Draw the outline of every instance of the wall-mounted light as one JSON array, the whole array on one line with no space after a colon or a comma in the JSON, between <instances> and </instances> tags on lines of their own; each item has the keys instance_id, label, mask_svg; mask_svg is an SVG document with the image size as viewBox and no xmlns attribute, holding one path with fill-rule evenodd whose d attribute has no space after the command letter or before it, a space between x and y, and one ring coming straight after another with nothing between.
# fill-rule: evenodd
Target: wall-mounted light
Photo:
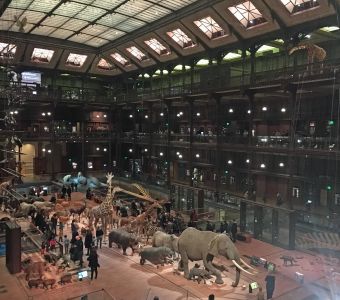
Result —
<instances>
[{"instance_id":1,"label":"wall-mounted light","mask_svg":"<svg viewBox=\"0 0 340 300\"><path fill-rule=\"evenodd\" d=\"M53 151L50 149L48 149L47 152L50 153Z\"/></svg>"},{"instance_id":2,"label":"wall-mounted light","mask_svg":"<svg viewBox=\"0 0 340 300\"><path fill-rule=\"evenodd\" d=\"M281 110L282 113L285 113L286 112L286 108L284 107L282 107Z\"/></svg>"},{"instance_id":3,"label":"wall-mounted light","mask_svg":"<svg viewBox=\"0 0 340 300\"><path fill-rule=\"evenodd\" d=\"M265 106L263 106L262 109L262 111L267 111L269 109Z\"/></svg>"},{"instance_id":4,"label":"wall-mounted light","mask_svg":"<svg viewBox=\"0 0 340 300\"><path fill-rule=\"evenodd\" d=\"M104 114L104 118L107 118L107 116L108 115Z\"/></svg>"},{"instance_id":5,"label":"wall-mounted light","mask_svg":"<svg viewBox=\"0 0 340 300\"><path fill-rule=\"evenodd\" d=\"M147 115L145 115L145 119L148 119L149 116Z\"/></svg>"},{"instance_id":6,"label":"wall-mounted light","mask_svg":"<svg viewBox=\"0 0 340 300\"><path fill-rule=\"evenodd\" d=\"M144 152L148 152L148 149L146 148L145 147Z\"/></svg>"},{"instance_id":7,"label":"wall-mounted light","mask_svg":"<svg viewBox=\"0 0 340 300\"><path fill-rule=\"evenodd\" d=\"M196 112L196 116L200 117L198 116L202 115L198 112L197 114Z\"/></svg>"},{"instance_id":8,"label":"wall-mounted light","mask_svg":"<svg viewBox=\"0 0 340 300\"><path fill-rule=\"evenodd\" d=\"M180 154L179 157L181 160L183 156Z\"/></svg>"},{"instance_id":9,"label":"wall-mounted light","mask_svg":"<svg viewBox=\"0 0 340 300\"><path fill-rule=\"evenodd\" d=\"M16 110L15 109L14 114L18 114L18 111Z\"/></svg>"},{"instance_id":10,"label":"wall-mounted light","mask_svg":"<svg viewBox=\"0 0 340 300\"><path fill-rule=\"evenodd\" d=\"M200 158L200 154L197 153L195 156L197 157L195 158Z\"/></svg>"},{"instance_id":11,"label":"wall-mounted light","mask_svg":"<svg viewBox=\"0 0 340 300\"><path fill-rule=\"evenodd\" d=\"M250 159L246 159L246 163L249 164L250 163Z\"/></svg>"},{"instance_id":12,"label":"wall-mounted light","mask_svg":"<svg viewBox=\"0 0 340 300\"><path fill-rule=\"evenodd\" d=\"M234 111L231 107L229 110L229 113L233 113Z\"/></svg>"},{"instance_id":13,"label":"wall-mounted light","mask_svg":"<svg viewBox=\"0 0 340 300\"><path fill-rule=\"evenodd\" d=\"M226 162L230 165L233 163L232 160L228 160L228 162Z\"/></svg>"},{"instance_id":14,"label":"wall-mounted light","mask_svg":"<svg viewBox=\"0 0 340 300\"><path fill-rule=\"evenodd\" d=\"M50 116L51 116L51 112L47 112L47 115Z\"/></svg>"},{"instance_id":15,"label":"wall-mounted light","mask_svg":"<svg viewBox=\"0 0 340 300\"><path fill-rule=\"evenodd\" d=\"M129 118L133 118L133 115L131 114L130 113Z\"/></svg>"},{"instance_id":16,"label":"wall-mounted light","mask_svg":"<svg viewBox=\"0 0 340 300\"><path fill-rule=\"evenodd\" d=\"M279 167L284 167L285 166L284 163L280 162L279 165Z\"/></svg>"},{"instance_id":17,"label":"wall-mounted light","mask_svg":"<svg viewBox=\"0 0 340 300\"><path fill-rule=\"evenodd\" d=\"M163 111L162 113L161 111L160 116L163 117L164 115Z\"/></svg>"},{"instance_id":18,"label":"wall-mounted light","mask_svg":"<svg viewBox=\"0 0 340 300\"><path fill-rule=\"evenodd\" d=\"M46 114L44 113L40 114L43 116L46 116Z\"/></svg>"},{"instance_id":19,"label":"wall-mounted light","mask_svg":"<svg viewBox=\"0 0 340 300\"><path fill-rule=\"evenodd\" d=\"M251 110L247 110L247 114L251 114Z\"/></svg>"},{"instance_id":20,"label":"wall-mounted light","mask_svg":"<svg viewBox=\"0 0 340 300\"><path fill-rule=\"evenodd\" d=\"M44 152L46 152L46 149L44 148L41 150Z\"/></svg>"},{"instance_id":21,"label":"wall-mounted light","mask_svg":"<svg viewBox=\"0 0 340 300\"><path fill-rule=\"evenodd\" d=\"M104 148L103 151L106 152L107 152L107 148Z\"/></svg>"},{"instance_id":22,"label":"wall-mounted light","mask_svg":"<svg viewBox=\"0 0 340 300\"><path fill-rule=\"evenodd\" d=\"M129 152L132 153L133 151L132 147L131 149L130 147Z\"/></svg>"},{"instance_id":23,"label":"wall-mounted light","mask_svg":"<svg viewBox=\"0 0 340 300\"><path fill-rule=\"evenodd\" d=\"M265 167L266 169L266 166L263 162L260 166L260 168L264 169Z\"/></svg>"},{"instance_id":24,"label":"wall-mounted light","mask_svg":"<svg viewBox=\"0 0 340 300\"><path fill-rule=\"evenodd\" d=\"M162 152L160 152L159 155L162 156L165 154Z\"/></svg>"},{"instance_id":25,"label":"wall-mounted light","mask_svg":"<svg viewBox=\"0 0 340 300\"><path fill-rule=\"evenodd\" d=\"M96 118L99 118L101 116L97 115L96 114Z\"/></svg>"},{"instance_id":26,"label":"wall-mounted light","mask_svg":"<svg viewBox=\"0 0 340 300\"><path fill-rule=\"evenodd\" d=\"M96 150L99 151L100 149L101 148L97 147Z\"/></svg>"},{"instance_id":27,"label":"wall-mounted light","mask_svg":"<svg viewBox=\"0 0 340 300\"><path fill-rule=\"evenodd\" d=\"M180 155L180 152L176 152L176 155Z\"/></svg>"}]
</instances>

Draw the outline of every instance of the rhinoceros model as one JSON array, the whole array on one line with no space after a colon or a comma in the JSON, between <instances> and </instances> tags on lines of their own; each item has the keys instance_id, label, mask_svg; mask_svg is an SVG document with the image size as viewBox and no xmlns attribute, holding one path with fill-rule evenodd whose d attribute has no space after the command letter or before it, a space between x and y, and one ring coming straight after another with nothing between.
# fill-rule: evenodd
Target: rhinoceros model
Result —
<instances>
[{"instance_id":1,"label":"rhinoceros model","mask_svg":"<svg viewBox=\"0 0 340 300\"><path fill-rule=\"evenodd\" d=\"M122 229L115 229L109 233L109 246L111 249L113 243L117 244L118 248L122 248L123 250L123 254L126 255L126 250L129 246L132 250L132 253L134 253L134 248L138 243L138 238L132 234Z\"/></svg>"},{"instance_id":2,"label":"rhinoceros model","mask_svg":"<svg viewBox=\"0 0 340 300\"><path fill-rule=\"evenodd\" d=\"M144 248L139 254L141 258L139 263L143 266L146 260L150 262L155 265L159 265L159 264L163 265L167 262L167 258L173 256L174 252L170 249L166 247L162 246L163 247L154 247Z\"/></svg>"}]
</instances>

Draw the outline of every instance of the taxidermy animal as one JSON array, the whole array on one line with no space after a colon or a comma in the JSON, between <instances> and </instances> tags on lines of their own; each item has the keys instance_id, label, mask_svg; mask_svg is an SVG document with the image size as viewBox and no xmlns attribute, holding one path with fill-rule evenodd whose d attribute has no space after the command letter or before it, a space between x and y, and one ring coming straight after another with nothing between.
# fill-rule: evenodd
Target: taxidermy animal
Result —
<instances>
[{"instance_id":1,"label":"taxidermy animal","mask_svg":"<svg viewBox=\"0 0 340 300\"><path fill-rule=\"evenodd\" d=\"M30 289L33 287L38 288L40 284L41 285L43 284L43 280L41 279L31 279L28 281L28 285Z\"/></svg>"},{"instance_id":2,"label":"taxidermy animal","mask_svg":"<svg viewBox=\"0 0 340 300\"><path fill-rule=\"evenodd\" d=\"M236 267L236 278L232 285L232 286L236 287L239 282L241 270L253 276L254 274L244 269L241 265L242 264L251 269L256 270L248 265L241 259L238 251L234 244L227 235L215 233L210 231L200 231L194 228L190 227L183 231L178 240L178 247L181 258L179 265L179 270L184 270L184 274L185 278L189 279L188 260L195 261L203 260L204 267L216 276L215 283L219 284L223 283L221 272L213 266L213 258L219 255L231 260Z\"/></svg>"},{"instance_id":3,"label":"taxidermy animal","mask_svg":"<svg viewBox=\"0 0 340 300\"><path fill-rule=\"evenodd\" d=\"M175 253L170 249L166 247L163 246L159 247L151 247L145 248L139 253L140 259L140 264L143 266L146 260L150 262L155 265L157 265L161 264L163 266L166 262L167 264L167 258L172 257Z\"/></svg>"},{"instance_id":4,"label":"taxidermy animal","mask_svg":"<svg viewBox=\"0 0 340 300\"><path fill-rule=\"evenodd\" d=\"M44 288L48 289L49 285L50 286L52 290L54 284L56 283L56 279L52 278L48 279L44 279L43 281L43 284Z\"/></svg>"},{"instance_id":5,"label":"taxidermy animal","mask_svg":"<svg viewBox=\"0 0 340 300\"><path fill-rule=\"evenodd\" d=\"M132 256L134 252L135 251L134 246L138 245L139 240L136 236L122 229L115 229L110 232L108 236L109 242L109 246L111 249L113 243L117 244L118 248L122 248L123 250L123 255L127 255L126 253L126 249L130 247L132 250Z\"/></svg>"},{"instance_id":6,"label":"taxidermy animal","mask_svg":"<svg viewBox=\"0 0 340 300\"><path fill-rule=\"evenodd\" d=\"M289 261L290 263L290 265L294 265L294 262L298 262L294 259L294 257L286 255L284 255L279 258L283 260L285 266L289 265L288 264Z\"/></svg>"},{"instance_id":7,"label":"taxidermy animal","mask_svg":"<svg viewBox=\"0 0 340 300\"><path fill-rule=\"evenodd\" d=\"M212 278L212 272L204 269L201 269L199 265L198 264L194 264L196 265L191 269L190 268L189 276L189 280L197 280L198 284L203 280L204 284L206 284L206 279L208 279Z\"/></svg>"},{"instance_id":8,"label":"taxidermy animal","mask_svg":"<svg viewBox=\"0 0 340 300\"><path fill-rule=\"evenodd\" d=\"M72 274L70 273L66 273L61 276L60 284L63 285L66 283L71 283L72 279Z\"/></svg>"},{"instance_id":9,"label":"taxidermy animal","mask_svg":"<svg viewBox=\"0 0 340 300\"><path fill-rule=\"evenodd\" d=\"M23 267L24 271L26 274L26 280L29 280L32 275L35 274L39 274L39 278L41 279L45 270L46 266L45 262L32 262L30 259L28 262L24 261L23 264L28 263L26 266L27 267Z\"/></svg>"},{"instance_id":10,"label":"taxidermy animal","mask_svg":"<svg viewBox=\"0 0 340 300\"><path fill-rule=\"evenodd\" d=\"M168 248L175 252L176 253L178 253L178 237L172 234L171 235L163 232L161 231L156 231L153 236L152 241L152 246L155 247L159 247L163 246Z\"/></svg>"}]
</instances>

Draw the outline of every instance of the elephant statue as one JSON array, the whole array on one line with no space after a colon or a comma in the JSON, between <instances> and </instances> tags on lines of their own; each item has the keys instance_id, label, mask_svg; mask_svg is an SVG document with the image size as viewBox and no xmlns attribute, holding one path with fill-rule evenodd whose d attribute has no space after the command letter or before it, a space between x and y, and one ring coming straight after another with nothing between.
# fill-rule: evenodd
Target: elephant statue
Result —
<instances>
[{"instance_id":1,"label":"elephant statue","mask_svg":"<svg viewBox=\"0 0 340 300\"><path fill-rule=\"evenodd\" d=\"M179 265L179 269L180 271L184 270L184 274L185 278L189 279L188 260L195 261L203 260L204 267L214 275L216 276L215 284L223 284L221 273L218 269L214 267L213 262L214 257L221 255L231 260L236 267L236 278L232 285L234 287L238 286L241 270L251 275L255 275L245 269L240 265L243 264L248 268L255 270L255 269L245 263L241 258L237 249L229 237L225 234L220 234L209 231L200 231L194 228L190 227L183 231L178 240L178 247L181 258Z\"/></svg>"},{"instance_id":2,"label":"elephant statue","mask_svg":"<svg viewBox=\"0 0 340 300\"><path fill-rule=\"evenodd\" d=\"M145 261L147 260L153 264L155 265L159 265L159 264L163 265L167 262L167 258L173 256L174 252L170 249L166 247L162 246L160 247L152 247L144 248L139 254L140 258L141 256L140 263L142 265L144 265Z\"/></svg>"},{"instance_id":3,"label":"elephant statue","mask_svg":"<svg viewBox=\"0 0 340 300\"><path fill-rule=\"evenodd\" d=\"M172 234L171 235L163 232L161 231L156 231L153 236L152 241L152 246L155 247L159 247L164 246L170 249L176 253L178 253L178 237Z\"/></svg>"},{"instance_id":4,"label":"elephant statue","mask_svg":"<svg viewBox=\"0 0 340 300\"><path fill-rule=\"evenodd\" d=\"M123 250L123 255L128 255L126 254L126 250L129 246L132 250L132 256L134 252L135 251L134 246L138 245L139 241L137 237L130 233L122 229L115 229L110 232L108 237L109 241L109 246L111 249L113 243L117 244L118 248L122 248Z\"/></svg>"}]
</instances>

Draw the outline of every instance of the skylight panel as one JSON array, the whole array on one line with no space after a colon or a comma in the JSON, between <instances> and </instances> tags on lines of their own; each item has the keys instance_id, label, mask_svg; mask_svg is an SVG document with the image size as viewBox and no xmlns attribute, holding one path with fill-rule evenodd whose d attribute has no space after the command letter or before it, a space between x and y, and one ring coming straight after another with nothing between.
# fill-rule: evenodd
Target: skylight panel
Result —
<instances>
[{"instance_id":1,"label":"skylight panel","mask_svg":"<svg viewBox=\"0 0 340 300\"><path fill-rule=\"evenodd\" d=\"M58 3L57 1L45 0L36 0L32 1L29 2L32 2L29 8L30 10L39 11L47 13L51 11Z\"/></svg>"},{"instance_id":2,"label":"skylight panel","mask_svg":"<svg viewBox=\"0 0 340 300\"><path fill-rule=\"evenodd\" d=\"M71 2L65 2L54 11L54 14L58 14L59 15L72 17L79 13L80 11L86 7L86 5L70 1Z\"/></svg>"},{"instance_id":3,"label":"skylight panel","mask_svg":"<svg viewBox=\"0 0 340 300\"><path fill-rule=\"evenodd\" d=\"M182 30L178 28L170 32L167 32L167 35L171 38L179 45L184 49L187 48L196 46L196 45L193 40L190 39Z\"/></svg>"},{"instance_id":4,"label":"skylight panel","mask_svg":"<svg viewBox=\"0 0 340 300\"><path fill-rule=\"evenodd\" d=\"M144 43L157 53L157 54L161 56L165 55L169 55L170 53L167 48L156 39L154 38L152 38L149 40L144 41Z\"/></svg>"},{"instance_id":5,"label":"skylight panel","mask_svg":"<svg viewBox=\"0 0 340 300\"><path fill-rule=\"evenodd\" d=\"M31 1L29 0L12 0L9 5L9 7L23 9L25 9L30 5Z\"/></svg>"},{"instance_id":6,"label":"skylight panel","mask_svg":"<svg viewBox=\"0 0 340 300\"><path fill-rule=\"evenodd\" d=\"M317 0L281 0L282 3L291 14L297 13L300 12L314 8L319 6L319 4Z\"/></svg>"},{"instance_id":7,"label":"skylight panel","mask_svg":"<svg viewBox=\"0 0 340 300\"><path fill-rule=\"evenodd\" d=\"M114 54L113 52L110 56L122 65L124 66L128 66L130 64L128 60L118 53L116 51Z\"/></svg>"},{"instance_id":8,"label":"skylight panel","mask_svg":"<svg viewBox=\"0 0 340 300\"><path fill-rule=\"evenodd\" d=\"M13 59L17 49L17 46L13 44L4 43L0 43L0 58L7 59Z\"/></svg>"},{"instance_id":9,"label":"skylight panel","mask_svg":"<svg viewBox=\"0 0 340 300\"><path fill-rule=\"evenodd\" d=\"M95 7L91 6L87 6L86 8L77 14L77 18L78 18L91 22L98 18L106 13L106 11L100 8Z\"/></svg>"},{"instance_id":10,"label":"skylight panel","mask_svg":"<svg viewBox=\"0 0 340 300\"><path fill-rule=\"evenodd\" d=\"M103 58L98 62L97 67L99 69L109 71L109 70L113 70L115 69L114 65L111 64L104 59Z\"/></svg>"},{"instance_id":11,"label":"skylight panel","mask_svg":"<svg viewBox=\"0 0 340 300\"><path fill-rule=\"evenodd\" d=\"M47 35L51 33L55 30L57 29L55 27L45 26L42 25L36 28L31 32L32 34L43 35Z\"/></svg>"},{"instance_id":12,"label":"skylight panel","mask_svg":"<svg viewBox=\"0 0 340 300\"><path fill-rule=\"evenodd\" d=\"M86 34L84 34L80 33L70 37L69 40L72 41L80 43L83 43L88 41L94 37Z\"/></svg>"},{"instance_id":13,"label":"skylight panel","mask_svg":"<svg viewBox=\"0 0 340 300\"><path fill-rule=\"evenodd\" d=\"M50 63L51 60L53 56L54 52L53 50L38 48L34 48L31 58L31 61L37 63Z\"/></svg>"},{"instance_id":14,"label":"skylight panel","mask_svg":"<svg viewBox=\"0 0 340 300\"><path fill-rule=\"evenodd\" d=\"M68 30L72 29L70 30L76 31L88 25L88 22L84 21L85 20L73 19L69 19L66 23L61 26L61 28Z\"/></svg>"},{"instance_id":15,"label":"skylight panel","mask_svg":"<svg viewBox=\"0 0 340 300\"><path fill-rule=\"evenodd\" d=\"M245 28L250 28L252 27L266 22L266 20L262 15L258 9L249 1L246 1L242 3L228 8L229 10Z\"/></svg>"},{"instance_id":16,"label":"skylight panel","mask_svg":"<svg viewBox=\"0 0 340 300\"><path fill-rule=\"evenodd\" d=\"M102 38L109 40L111 40L111 41L116 39L121 36L125 35L125 33L121 31L113 29L109 29L111 30L106 31L99 35Z\"/></svg>"},{"instance_id":17,"label":"skylight panel","mask_svg":"<svg viewBox=\"0 0 340 300\"><path fill-rule=\"evenodd\" d=\"M96 0L90 5L106 9L106 10L110 10L119 5L124 1L122 0Z\"/></svg>"},{"instance_id":18,"label":"skylight panel","mask_svg":"<svg viewBox=\"0 0 340 300\"><path fill-rule=\"evenodd\" d=\"M140 61L143 61L148 59L148 57L141 51L137 48L137 47L133 46L126 49L126 50Z\"/></svg>"},{"instance_id":19,"label":"skylight panel","mask_svg":"<svg viewBox=\"0 0 340 300\"><path fill-rule=\"evenodd\" d=\"M95 37L85 42L85 44L95 47L99 47L109 42L108 40L97 37Z\"/></svg>"},{"instance_id":20,"label":"skylight panel","mask_svg":"<svg viewBox=\"0 0 340 300\"><path fill-rule=\"evenodd\" d=\"M74 67L78 67L78 68L82 67L85 62L87 58L87 55L82 55L78 54L70 53L67 59L66 64L66 65Z\"/></svg>"},{"instance_id":21,"label":"skylight panel","mask_svg":"<svg viewBox=\"0 0 340 300\"><path fill-rule=\"evenodd\" d=\"M66 39L75 32L69 30L63 29L57 29L48 36L62 39Z\"/></svg>"},{"instance_id":22,"label":"skylight panel","mask_svg":"<svg viewBox=\"0 0 340 300\"><path fill-rule=\"evenodd\" d=\"M200 19L201 20L194 21L194 23L209 39L213 39L225 36L225 32L221 26L212 18L209 15L208 17Z\"/></svg>"}]
</instances>

